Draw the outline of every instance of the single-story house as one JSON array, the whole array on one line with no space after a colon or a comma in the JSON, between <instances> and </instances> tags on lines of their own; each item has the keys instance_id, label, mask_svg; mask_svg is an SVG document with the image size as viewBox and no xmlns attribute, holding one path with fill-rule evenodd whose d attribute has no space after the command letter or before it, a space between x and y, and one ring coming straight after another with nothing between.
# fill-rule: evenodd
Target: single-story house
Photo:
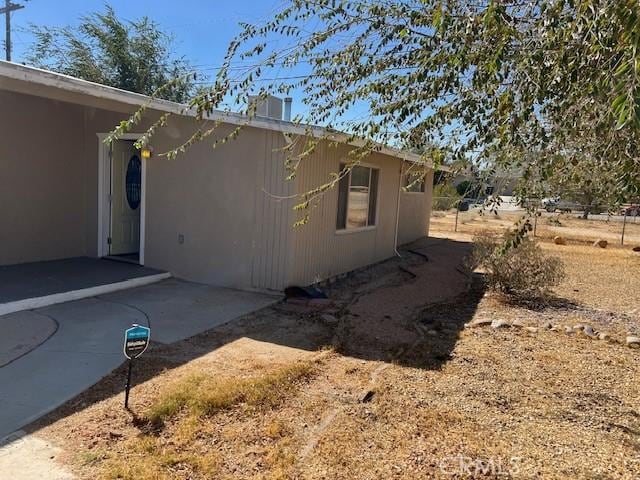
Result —
<instances>
[{"instance_id":1,"label":"single-story house","mask_svg":"<svg viewBox=\"0 0 640 480\"><path fill-rule=\"evenodd\" d=\"M0 266L76 257L106 257L126 259L192 281L235 288L279 291L290 285L307 285L393 256L398 246L428 234L431 207L433 169L429 169L425 183L404 191L406 169L419 158L410 153L384 147L370 156L311 210L309 224L294 228L296 195L326 182L331 172L336 172L353 145L323 141L312 155L303 160L294 179L286 181L284 145L293 137L308 135L310 131L293 123L273 118L252 117L215 111L203 122L221 122L221 133L246 124L237 138L213 149L210 142L201 141L173 160L155 155L183 143L199 126L191 112L184 113L184 106L26 66L0 61ZM110 145L102 141L117 124L143 105L149 105L139 126ZM151 140L154 155L144 159L133 143L164 112L174 113Z\"/></svg>"}]
</instances>

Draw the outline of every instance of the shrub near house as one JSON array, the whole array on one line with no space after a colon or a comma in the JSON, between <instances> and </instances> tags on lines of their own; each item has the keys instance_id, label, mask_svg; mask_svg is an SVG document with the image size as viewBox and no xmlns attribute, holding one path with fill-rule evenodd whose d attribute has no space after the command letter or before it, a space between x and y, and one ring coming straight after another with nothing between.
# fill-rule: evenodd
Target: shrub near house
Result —
<instances>
[{"instance_id":1,"label":"shrub near house","mask_svg":"<svg viewBox=\"0 0 640 480\"><path fill-rule=\"evenodd\" d=\"M548 294L550 288L559 284L564 277L564 267L560 259L545 255L539 246L532 240L526 237L518 245L505 250L501 248L502 242L507 241L509 234L501 236L487 232L482 232L474 237L474 248L470 262L473 268L481 268L486 271L487 284L490 289L511 297L523 299L535 299Z\"/></svg>"}]
</instances>

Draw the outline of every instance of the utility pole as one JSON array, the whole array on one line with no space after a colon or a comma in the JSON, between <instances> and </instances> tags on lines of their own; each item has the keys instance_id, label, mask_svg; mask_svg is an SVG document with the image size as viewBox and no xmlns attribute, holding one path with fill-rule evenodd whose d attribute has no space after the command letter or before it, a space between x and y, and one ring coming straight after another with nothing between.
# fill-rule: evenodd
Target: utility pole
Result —
<instances>
[{"instance_id":1,"label":"utility pole","mask_svg":"<svg viewBox=\"0 0 640 480\"><path fill-rule=\"evenodd\" d=\"M11 12L17 10L24 8L23 5L11 3L11 0L5 0L5 7L0 9L0 14L5 14L5 42L6 60L11 62L11 24Z\"/></svg>"}]
</instances>

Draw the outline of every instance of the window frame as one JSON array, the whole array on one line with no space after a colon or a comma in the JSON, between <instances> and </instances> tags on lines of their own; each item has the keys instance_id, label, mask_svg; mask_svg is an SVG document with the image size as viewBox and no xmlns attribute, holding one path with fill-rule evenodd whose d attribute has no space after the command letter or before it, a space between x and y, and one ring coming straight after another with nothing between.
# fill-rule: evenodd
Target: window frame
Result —
<instances>
[{"instance_id":1,"label":"window frame","mask_svg":"<svg viewBox=\"0 0 640 480\"><path fill-rule=\"evenodd\" d=\"M360 227L348 228L349 203L349 195L351 187L351 177L353 169L348 172L348 184L347 193L345 201L345 228L336 228L335 235L341 235L369 231L376 229L378 225L380 204L379 198L380 194L380 180L381 168L376 165L362 162L352 168L360 167L369 169L369 188L367 207L367 223L368 221L368 214L371 204L371 184L373 176L372 171L377 169L377 182L375 200L375 223L372 225L368 225ZM338 195L336 214L339 212L339 206L340 196ZM346 162L340 162L339 167L339 171L341 171Z\"/></svg>"}]
</instances>

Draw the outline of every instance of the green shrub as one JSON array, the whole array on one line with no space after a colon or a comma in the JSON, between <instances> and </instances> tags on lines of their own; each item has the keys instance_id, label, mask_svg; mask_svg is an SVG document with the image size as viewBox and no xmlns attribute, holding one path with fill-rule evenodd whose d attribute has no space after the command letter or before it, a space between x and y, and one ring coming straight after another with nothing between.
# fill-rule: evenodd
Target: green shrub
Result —
<instances>
[{"instance_id":1,"label":"green shrub","mask_svg":"<svg viewBox=\"0 0 640 480\"><path fill-rule=\"evenodd\" d=\"M470 262L472 268L481 268L486 272L486 276L488 288L511 297L526 300L532 300L548 294L551 287L558 285L564 277L564 265L560 259L547 256L535 242L526 237L517 246L506 249L502 248L509 238L510 233L504 236L484 232L474 237L474 247Z\"/></svg>"},{"instance_id":2,"label":"green shrub","mask_svg":"<svg viewBox=\"0 0 640 480\"><path fill-rule=\"evenodd\" d=\"M433 210L440 211L449 210L456 207L461 197L453 186L445 183L434 186L433 193Z\"/></svg>"}]
</instances>

